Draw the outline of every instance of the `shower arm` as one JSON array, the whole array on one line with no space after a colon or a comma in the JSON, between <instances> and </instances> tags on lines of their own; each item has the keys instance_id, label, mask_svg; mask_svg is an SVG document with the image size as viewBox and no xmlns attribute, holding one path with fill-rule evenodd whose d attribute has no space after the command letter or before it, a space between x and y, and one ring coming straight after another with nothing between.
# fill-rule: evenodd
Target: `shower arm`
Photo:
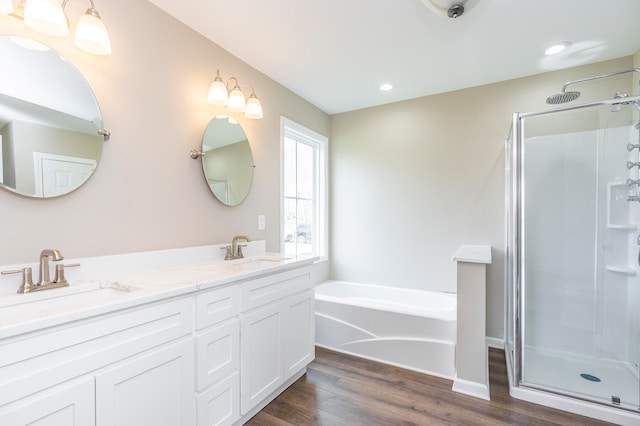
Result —
<instances>
[{"instance_id":1,"label":"shower arm","mask_svg":"<svg viewBox=\"0 0 640 426\"><path fill-rule=\"evenodd\" d=\"M569 81L565 83L561 90L561 93L565 93L566 88L570 85L598 79L610 77L626 73L633 72L640 72L640 68L632 68L632 69L621 71L600 75L586 78L572 81Z\"/></svg>"}]
</instances>

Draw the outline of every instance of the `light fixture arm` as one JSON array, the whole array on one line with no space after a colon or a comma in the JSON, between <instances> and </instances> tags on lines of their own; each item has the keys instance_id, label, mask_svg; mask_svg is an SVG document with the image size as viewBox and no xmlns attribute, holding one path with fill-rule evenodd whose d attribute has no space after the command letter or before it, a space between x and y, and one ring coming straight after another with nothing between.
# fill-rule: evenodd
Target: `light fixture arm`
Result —
<instances>
[{"instance_id":1,"label":"light fixture arm","mask_svg":"<svg viewBox=\"0 0 640 426\"><path fill-rule=\"evenodd\" d=\"M253 97L257 97L254 90L252 86L248 84L240 84L236 78L234 77L230 77L227 83L227 87L229 91L234 90L238 90L244 94L243 88L249 88L251 91L250 98ZM231 79L235 80L235 84L229 90L229 86L228 83L229 83Z\"/></svg>"},{"instance_id":2,"label":"light fixture arm","mask_svg":"<svg viewBox=\"0 0 640 426\"><path fill-rule=\"evenodd\" d=\"M229 83L233 80L235 81L235 85L232 86L231 89L232 90L236 88L236 87L240 87L239 82L237 78L232 76L227 81L226 85L228 90L229 90Z\"/></svg>"}]
</instances>

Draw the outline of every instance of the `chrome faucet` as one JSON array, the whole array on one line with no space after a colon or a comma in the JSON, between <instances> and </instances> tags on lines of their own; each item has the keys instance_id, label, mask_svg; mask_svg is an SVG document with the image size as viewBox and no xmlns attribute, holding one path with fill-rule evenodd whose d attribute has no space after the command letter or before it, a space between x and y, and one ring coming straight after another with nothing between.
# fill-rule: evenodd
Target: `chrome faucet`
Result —
<instances>
[{"instance_id":1,"label":"chrome faucet","mask_svg":"<svg viewBox=\"0 0 640 426\"><path fill-rule=\"evenodd\" d=\"M247 236L243 235L237 235L239 236L234 236L232 242L232 254L233 258L243 258L244 256L243 252L242 251L242 247L246 247L246 245L244 245L238 244L238 241L242 241L249 242L252 240Z\"/></svg>"},{"instance_id":2,"label":"chrome faucet","mask_svg":"<svg viewBox=\"0 0 640 426\"><path fill-rule=\"evenodd\" d=\"M39 280L35 285L40 285L47 286L52 284L50 276L49 265L49 257L54 261L59 261L65 259L58 250L52 249L45 249L40 252L39 275Z\"/></svg>"}]
</instances>

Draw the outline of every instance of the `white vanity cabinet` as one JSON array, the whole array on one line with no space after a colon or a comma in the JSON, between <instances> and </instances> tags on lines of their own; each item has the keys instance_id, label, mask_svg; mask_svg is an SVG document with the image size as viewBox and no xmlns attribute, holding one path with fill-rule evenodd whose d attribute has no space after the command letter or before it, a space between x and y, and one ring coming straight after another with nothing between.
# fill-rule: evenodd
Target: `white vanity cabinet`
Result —
<instances>
[{"instance_id":1,"label":"white vanity cabinet","mask_svg":"<svg viewBox=\"0 0 640 426\"><path fill-rule=\"evenodd\" d=\"M306 365L314 359L314 330L313 293L309 267L304 267L242 283L241 346L241 413L245 415L257 407L258 409L267 404L275 396L274 392L296 375L304 373Z\"/></svg>"},{"instance_id":2,"label":"white vanity cabinet","mask_svg":"<svg viewBox=\"0 0 640 426\"><path fill-rule=\"evenodd\" d=\"M193 424L195 420L193 342L193 309L191 296L176 300L168 300L113 312L0 340L0 425L103 425L108 426L152 424L159 425ZM163 419L149 423L145 419L155 419L160 411Z\"/></svg>"},{"instance_id":3,"label":"white vanity cabinet","mask_svg":"<svg viewBox=\"0 0 640 426\"><path fill-rule=\"evenodd\" d=\"M55 318L55 326L42 317L35 323L0 324L0 332L4 333L0 341L0 426L178 426L236 425L243 423L306 371L306 365L314 359L314 317L310 259L300 263L280 265L272 270L253 270L249 266L236 277L223 276L223 280L153 287L141 296L89 312L68 311L65 318Z\"/></svg>"},{"instance_id":4,"label":"white vanity cabinet","mask_svg":"<svg viewBox=\"0 0 640 426\"><path fill-rule=\"evenodd\" d=\"M221 425L233 425L240 417L240 325L238 316L240 311L240 294L238 285L232 285L227 287L210 290L196 295L196 380L197 426Z\"/></svg>"}]
</instances>

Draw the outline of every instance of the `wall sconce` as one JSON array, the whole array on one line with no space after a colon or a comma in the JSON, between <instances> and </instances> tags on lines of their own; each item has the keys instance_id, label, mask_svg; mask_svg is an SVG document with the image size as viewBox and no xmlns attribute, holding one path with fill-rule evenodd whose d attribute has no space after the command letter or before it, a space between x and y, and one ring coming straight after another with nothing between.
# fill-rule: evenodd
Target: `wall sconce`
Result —
<instances>
[{"instance_id":1,"label":"wall sconce","mask_svg":"<svg viewBox=\"0 0 640 426\"><path fill-rule=\"evenodd\" d=\"M44 34L56 37L65 37L69 35L69 24L64 9L68 0L64 0L61 5L57 0L22 0L14 11L12 0L0 0L0 14L8 14L24 21L27 27ZM93 0L89 0L91 6L82 17L77 21L74 36L74 44L79 48L89 53L100 55L108 55L112 53L109 35L95 7Z\"/></svg>"},{"instance_id":2,"label":"wall sconce","mask_svg":"<svg viewBox=\"0 0 640 426\"><path fill-rule=\"evenodd\" d=\"M248 85L241 85L251 88L251 94L248 100L247 100L236 77L229 77L226 85L223 81L218 68L217 74L209 89L208 96L208 102L215 106L226 106L229 111L238 113L243 112L246 118L253 119L259 119L263 118L263 114L261 105L252 87ZM229 82L234 81L233 87L229 91Z\"/></svg>"}]
</instances>

